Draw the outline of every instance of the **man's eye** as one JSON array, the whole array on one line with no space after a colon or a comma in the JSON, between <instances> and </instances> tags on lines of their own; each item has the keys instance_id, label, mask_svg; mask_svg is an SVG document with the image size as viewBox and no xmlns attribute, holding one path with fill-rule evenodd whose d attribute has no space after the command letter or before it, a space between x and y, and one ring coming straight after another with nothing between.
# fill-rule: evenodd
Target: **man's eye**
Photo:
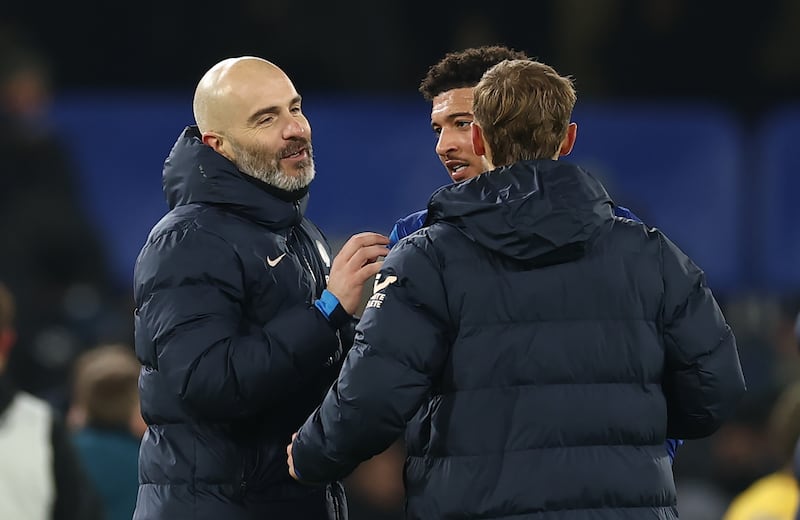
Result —
<instances>
[{"instance_id":1,"label":"man's eye","mask_svg":"<svg viewBox=\"0 0 800 520\"><path fill-rule=\"evenodd\" d=\"M435 127L437 128L433 128L432 130L435 135L438 136L441 134L442 130L440 127Z\"/></svg>"},{"instance_id":2,"label":"man's eye","mask_svg":"<svg viewBox=\"0 0 800 520\"><path fill-rule=\"evenodd\" d=\"M298 106L290 108L290 112L293 114L297 114L301 113L301 108Z\"/></svg>"},{"instance_id":3,"label":"man's eye","mask_svg":"<svg viewBox=\"0 0 800 520\"><path fill-rule=\"evenodd\" d=\"M472 121L466 120L461 120L455 122L456 127L461 128L469 127L471 125Z\"/></svg>"},{"instance_id":4,"label":"man's eye","mask_svg":"<svg viewBox=\"0 0 800 520\"><path fill-rule=\"evenodd\" d=\"M259 121L259 124L263 125L266 124L270 124L274 119L274 117L273 116L269 116L264 118Z\"/></svg>"}]
</instances>

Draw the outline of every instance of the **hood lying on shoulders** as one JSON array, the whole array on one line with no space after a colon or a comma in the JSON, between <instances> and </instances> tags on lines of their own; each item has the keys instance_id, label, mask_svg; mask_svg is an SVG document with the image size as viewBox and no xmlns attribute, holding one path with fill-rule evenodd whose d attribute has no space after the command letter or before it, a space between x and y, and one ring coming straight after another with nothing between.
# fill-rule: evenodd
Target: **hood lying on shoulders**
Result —
<instances>
[{"instance_id":1,"label":"hood lying on shoulders","mask_svg":"<svg viewBox=\"0 0 800 520\"><path fill-rule=\"evenodd\" d=\"M547 265L574 260L583 256L588 241L605 225L610 224L613 218L613 202L601 183L583 169L563 161L535 160L520 162L485 173L463 183L446 186L434 193L429 204L428 225L440 220L452 224L477 243L510 258L540 265Z\"/></svg>"},{"instance_id":2,"label":"hood lying on shoulders","mask_svg":"<svg viewBox=\"0 0 800 520\"><path fill-rule=\"evenodd\" d=\"M305 211L308 200L308 188L292 192L282 191L239 171L235 164L202 142L199 130L196 126L187 126L173 146L164 164L162 182L165 195L170 209L187 204L200 203L223 205L233 212L240 213L267 225L280 227L298 222Z\"/></svg>"}]
</instances>

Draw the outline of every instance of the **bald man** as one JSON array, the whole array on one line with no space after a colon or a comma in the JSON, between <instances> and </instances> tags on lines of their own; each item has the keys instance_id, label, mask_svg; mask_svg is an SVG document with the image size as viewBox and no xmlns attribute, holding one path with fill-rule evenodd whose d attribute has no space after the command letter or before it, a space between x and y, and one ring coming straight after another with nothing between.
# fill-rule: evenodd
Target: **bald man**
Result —
<instances>
[{"instance_id":1,"label":"bald man","mask_svg":"<svg viewBox=\"0 0 800 520\"><path fill-rule=\"evenodd\" d=\"M140 451L138 500L134 519L319 520L345 517L344 498L340 484L312 487L295 483L288 474L284 449L292 434L319 403L340 369L340 359L352 343L356 309L365 281L377 273L389 238L368 232L350 237L335 259L321 231L305 217L309 185L315 176L310 125L302 110L301 98L287 75L274 64L254 56L221 60L200 79L192 105L197 125L187 127L173 147L164 165L163 184L170 211L150 232L134 270L136 354L143 366L140 378L141 409L148 426Z\"/></svg>"}]
</instances>

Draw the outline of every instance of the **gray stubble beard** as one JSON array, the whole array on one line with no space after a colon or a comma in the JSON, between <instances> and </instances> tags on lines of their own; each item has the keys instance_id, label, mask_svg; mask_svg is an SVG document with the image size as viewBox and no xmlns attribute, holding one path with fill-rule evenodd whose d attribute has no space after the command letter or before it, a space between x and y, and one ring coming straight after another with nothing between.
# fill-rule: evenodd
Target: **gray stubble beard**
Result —
<instances>
[{"instance_id":1,"label":"gray stubble beard","mask_svg":"<svg viewBox=\"0 0 800 520\"><path fill-rule=\"evenodd\" d=\"M278 156L282 151L274 153L259 149L256 153L232 143L237 157L236 164L240 171L278 189L285 191L295 191L308 186L315 177L315 168L311 143L306 141L305 146L309 158L297 164L297 175L289 175L280 168Z\"/></svg>"}]
</instances>

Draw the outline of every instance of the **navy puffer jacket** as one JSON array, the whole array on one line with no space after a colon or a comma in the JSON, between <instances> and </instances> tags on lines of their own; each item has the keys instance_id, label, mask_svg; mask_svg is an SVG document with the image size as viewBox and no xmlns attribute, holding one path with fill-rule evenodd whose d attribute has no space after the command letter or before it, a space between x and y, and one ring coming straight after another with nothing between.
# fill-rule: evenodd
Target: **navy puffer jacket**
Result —
<instances>
[{"instance_id":1,"label":"navy puffer jacket","mask_svg":"<svg viewBox=\"0 0 800 520\"><path fill-rule=\"evenodd\" d=\"M135 339L137 355L143 365L140 380L141 409L149 427L141 445L139 468L140 485L135 518L144 520L305 518L318 520L325 512L324 489L299 485L288 476L285 449L292 435L321 400L339 370L342 344L348 345L347 323L330 323L313 304L325 287L332 254L322 233L303 216L308 194L280 192L240 172L232 163L201 142L196 127L188 127L176 143L164 166L163 183L170 211L152 230L135 266Z\"/></svg>"},{"instance_id":2,"label":"navy puffer jacket","mask_svg":"<svg viewBox=\"0 0 800 520\"><path fill-rule=\"evenodd\" d=\"M401 434L417 411L421 410L407 431L408 457L405 469L408 519L666 519L678 517L671 463L663 447L666 437L691 439L711 435L732 412L745 387L734 338L706 283L702 271L659 231L614 215L612 202L602 185L584 170L561 161L521 162L436 191L429 205L428 227L400 241L387 257L336 385L303 427L294 445L294 462L301 476L312 482L345 476L361 461L383 450Z\"/></svg>"}]
</instances>

